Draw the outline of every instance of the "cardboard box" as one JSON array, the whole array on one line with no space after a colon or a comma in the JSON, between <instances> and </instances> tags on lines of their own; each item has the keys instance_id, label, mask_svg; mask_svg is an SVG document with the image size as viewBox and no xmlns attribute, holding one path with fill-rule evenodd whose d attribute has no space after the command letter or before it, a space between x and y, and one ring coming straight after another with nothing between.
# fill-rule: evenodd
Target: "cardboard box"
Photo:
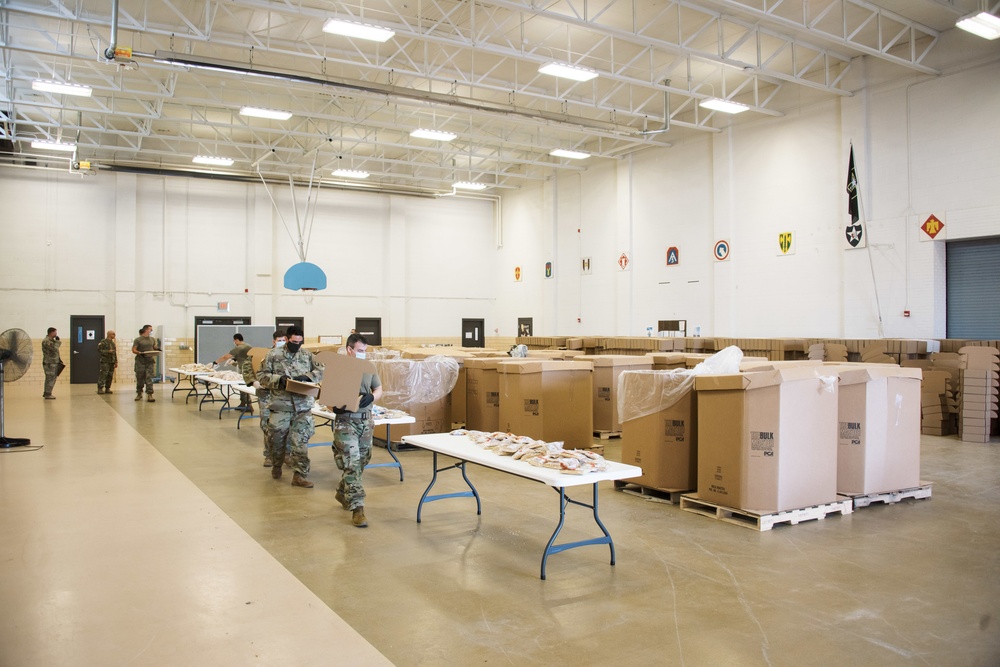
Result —
<instances>
[{"instance_id":1,"label":"cardboard box","mask_svg":"<svg viewBox=\"0 0 1000 667\"><path fill-rule=\"evenodd\" d=\"M325 351L314 355L317 362L325 364L322 386L318 394L309 394L317 397L320 404L330 407L344 408L356 413L360 402L359 392L363 375L376 373L375 366L369 361L334 352ZM287 387L288 391L294 391L293 384L304 384L289 380Z\"/></svg>"},{"instance_id":2,"label":"cardboard box","mask_svg":"<svg viewBox=\"0 0 1000 667\"><path fill-rule=\"evenodd\" d=\"M618 383L621 372L625 370L652 370L652 361L649 356L611 355L593 355L595 356L578 357L576 361L587 361L593 364L593 428L598 431L618 432L622 430L622 424L618 410Z\"/></svg>"},{"instance_id":3,"label":"cardboard box","mask_svg":"<svg viewBox=\"0 0 1000 667\"><path fill-rule=\"evenodd\" d=\"M466 425L467 429L491 432L499 430L500 383L496 365L502 362L509 361L510 357L492 358L470 359L466 361Z\"/></svg>"},{"instance_id":4,"label":"cardboard box","mask_svg":"<svg viewBox=\"0 0 1000 667\"><path fill-rule=\"evenodd\" d=\"M451 393L436 401L431 403L411 404L405 409L417 420L412 424L398 424L389 426L389 434L393 442L399 443L404 435L440 433L450 432L451 428ZM385 424L374 428L374 437L385 441L387 428Z\"/></svg>"},{"instance_id":5,"label":"cardboard box","mask_svg":"<svg viewBox=\"0 0 1000 667\"><path fill-rule=\"evenodd\" d=\"M921 421L920 393L921 369L890 367L885 368L843 369L839 372L838 442L837 493L854 495L881 493L917 487L920 483L920 443Z\"/></svg>"},{"instance_id":6,"label":"cardboard box","mask_svg":"<svg viewBox=\"0 0 1000 667\"><path fill-rule=\"evenodd\" d=\"M675 404L656 413L622 422L621 462L642 467L642 476L628 480L647 487L671 491L696 489L697 485L697 410L696 393L691 391ZM650 376L645 374L629 374L627 392L642 391L641 384L650 384Z\"/></svg>"},{"instance_id":7,"label":"cardboard box","mask_svg":"<svg viewBox=\"0 0 1000 667\"><path fill-rule=\"evenodd\" d=\"M704 375L696 378L698 426L698 495L701 499L729 507L765 514L834 502L837 498L837 431L838 407L836 383L820 379L813 368L792 368L728 375Z\"/></svg>"},{"instance_id":8,"label":"cardboard box","mask_svg":"<svg viewBox=\"0 0 1000 667\"><path fill-rule=\"evenodd\" d=\"M306 396L310 396L314 398L319 398L321 387L319 384L303 382L289 379L285 388L288 392ZM355 394L357 394L357 389L355 389Z\"/></svg>"},{"instance_id":9,"label":"cardboard box","mask_svg":"<svg viewBox=\"0 0 1000 667\"><path fill-rule=\"evenodd\" d=\"M586 449L592 445L593 435L592 366L589 362L567 361L511 360L498 364L500 389L499 430L547 441L562 441L566 449Z\"/></svg>"}]
</instances>

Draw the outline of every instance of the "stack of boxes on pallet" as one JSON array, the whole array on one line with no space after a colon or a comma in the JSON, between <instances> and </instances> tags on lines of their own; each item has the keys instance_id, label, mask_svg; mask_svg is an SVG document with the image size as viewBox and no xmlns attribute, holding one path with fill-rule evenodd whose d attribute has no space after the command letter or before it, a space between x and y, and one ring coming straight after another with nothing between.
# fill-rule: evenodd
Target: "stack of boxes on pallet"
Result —
<instances>
[{"instance_id":1,"label":"stack of boxes on pallet","mask_svg":"<svg viewBox=\"0 0 1000 667\"><path fill-rule=\"evenodd\" d=\"M997 417L998 391L1000 372L1000 352L994 347L975 347L967 346L959 350L963 363L961 374L961 407L960 436L963 441L976 442L989 442L992 420Z\"/></svg>"},{"instance_id":2,"label":"stack of boxes on pallet","mask_svg":"<svg viewBox=\"0 0 1000 667\"><path fill-rule=\"evenodd\" d=\"M958 406L951 383L951 374L943 370L924 370L921 392L921 430L922 434L944 436L957 433Z\"/></svg>"}]
</instances>

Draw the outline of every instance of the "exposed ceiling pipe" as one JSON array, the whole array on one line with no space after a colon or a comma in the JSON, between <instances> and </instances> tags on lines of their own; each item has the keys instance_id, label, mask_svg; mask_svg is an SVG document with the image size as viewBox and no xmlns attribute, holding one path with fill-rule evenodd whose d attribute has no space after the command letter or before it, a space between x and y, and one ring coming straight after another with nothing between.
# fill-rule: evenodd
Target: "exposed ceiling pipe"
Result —
<instances>
[{"instance_id":1,"label":"exposed ceiling pipe","mask_svg":"<svg viewBox=\"0 0 1000 667\"><path fill-rule=\"evenodd\" d=\"M654 135L668 132L670 129L670 96L669 87L671 83L671 79L665 79L662 84L668 88L664 92L664 127L656 130L644 130L635 134L642 136Z\"/></svg>"},{"instance_id":2,"label":"exposed ceiling pipe","mask_svg":"<svg viewBox=\"0 0 1000 667\"><path fill-rule=\"evenodd\" d=\"M107 60L114 60L117 44L119 5L119 0L113 0L111 14L111 33L110 42L108 48L104 50L104 55Z\"/></svg>"}]
</instances>

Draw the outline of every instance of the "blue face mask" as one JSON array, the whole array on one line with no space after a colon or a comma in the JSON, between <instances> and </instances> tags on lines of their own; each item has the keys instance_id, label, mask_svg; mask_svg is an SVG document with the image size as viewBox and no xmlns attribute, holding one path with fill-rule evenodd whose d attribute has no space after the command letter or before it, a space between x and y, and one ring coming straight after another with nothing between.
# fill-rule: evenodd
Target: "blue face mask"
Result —
<instances>
[{"instance_id":1,"label":"blue face mask","mask_svg":"<svg viewBox=\"0 0 1000 667\"><path fill-rule=\"evenodd\" d=\"M365 359L366 357L366 353L364 352L355 352L355 357L359 359Z\"/></svg>"},{"instance_id":2,"label":"blue face mask","mask_svg":"<svg viewBox=\"0 0 1000 667\"><path fill-rule=\"evenodd\" d=\"M278 340L276 341L275 342L275 347L280 348L284 347L286 343L286 340Z\"/></svg>"}]
</instances>

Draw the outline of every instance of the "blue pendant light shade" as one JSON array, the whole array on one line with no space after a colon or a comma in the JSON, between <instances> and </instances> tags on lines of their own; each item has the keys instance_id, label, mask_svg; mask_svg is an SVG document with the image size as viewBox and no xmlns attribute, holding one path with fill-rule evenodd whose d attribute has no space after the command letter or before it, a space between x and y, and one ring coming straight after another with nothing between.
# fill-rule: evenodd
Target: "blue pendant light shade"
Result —
<instances>
[{"instance_id":1,"label":"blue pendant light shade","mask_svg":"<svg viewBox=\"0 0 1000 667\"><path fill-rule=\"evenodd\" d=\"M326 288L327 284L327 279L324 272L317 265L307 262L301 262L291 266L286 272L284 276L284 288L292 290L322 290Z\"/></svg>"}]
</instances>

